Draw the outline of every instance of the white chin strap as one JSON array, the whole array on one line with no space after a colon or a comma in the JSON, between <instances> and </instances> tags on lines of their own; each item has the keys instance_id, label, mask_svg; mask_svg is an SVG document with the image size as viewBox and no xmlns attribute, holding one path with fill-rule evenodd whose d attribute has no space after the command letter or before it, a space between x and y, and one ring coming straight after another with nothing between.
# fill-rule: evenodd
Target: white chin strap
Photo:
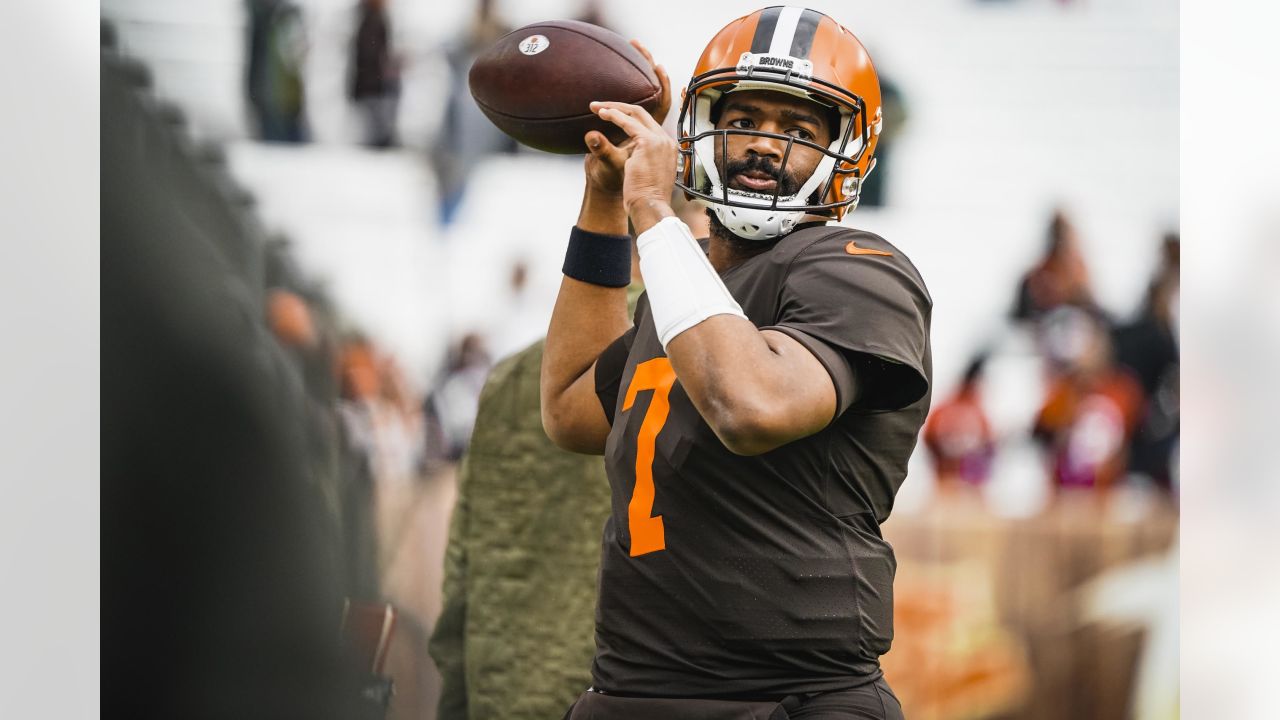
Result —
<instances>
[{"instance_id":1,"label":"white chin strap","mask_svg":"<svg viewBox=\"0 0 1280 720\"><path fill-rule=\"evenodd\" d=\"M708 203L722 224L735 235L747 240L760 241L773 239L790 232L805 214L803 211L794 211L778 209L737 207L718 203ZM727 192L730 201L757 203L760 196L730 188ZM797 197L779 197L779 204L790 203Z\"/></svg>"}]
</instances>

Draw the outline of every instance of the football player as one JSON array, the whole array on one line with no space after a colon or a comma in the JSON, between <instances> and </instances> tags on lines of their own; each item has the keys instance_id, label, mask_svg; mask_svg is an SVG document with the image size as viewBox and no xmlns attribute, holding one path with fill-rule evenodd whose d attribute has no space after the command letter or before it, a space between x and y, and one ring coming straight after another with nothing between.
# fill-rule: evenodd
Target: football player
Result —
<instances>
[{"instance_id":1,"label":"football player","mask_svg":"<svg viewBox=\"0 0 1280 720\"><path fill-rule=\"evenodd\" d=\"M684 93L676 141L639 106L599 101L591 109L629 135L621 145L589 132L584 200L569 246L541 369L542 424L552 440L568 450L605 455L612 509L604 531L591 687L570 710L570 718L688 717L899 718L902 710L882 676L878 660L891 646L894 554L881 535L929 405L931 300L920 275L900 249L874 234L834 224L856 206L861 183L872 170L882 116L876 70L859 40L822 13L795 7L769 7L735 20L711 39ZM709 207L711 236L698 242L667 203L674 184ZM626 312L631 221L646 291L632 320Z\"/></svg>"}]
</instances>

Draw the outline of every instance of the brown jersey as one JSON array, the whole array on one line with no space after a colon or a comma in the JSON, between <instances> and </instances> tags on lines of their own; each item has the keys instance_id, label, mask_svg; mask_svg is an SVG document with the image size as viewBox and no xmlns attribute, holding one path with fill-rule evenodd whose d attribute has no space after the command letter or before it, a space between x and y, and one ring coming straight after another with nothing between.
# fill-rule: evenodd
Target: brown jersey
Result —
<instances>
[{"instance_id":1,"label":"brown jersey","mask_svg":"<svg viewBox=\"0 0 1280 720\"><path fill-rule=\"evenodd\" d=\"M879 657L891 646L894 555L878 528L888 516L929 405L931 370L929 326L932 301L917 270L898 249L871 233L822 224L794 231L765 252L724 271L720 278L757 328L782 331L806 346L829 371L837 391L837 416L824 430L755 457L736 456L723 445L689 400L662 349L645 296L638 303L634 327L602 353L597 363L596 388L612 425L605 452L613 506L604 531L593 678L596 689L627 694L678 697L771 696L855 686L879 678Z\"/></svg>"}]
</instances>

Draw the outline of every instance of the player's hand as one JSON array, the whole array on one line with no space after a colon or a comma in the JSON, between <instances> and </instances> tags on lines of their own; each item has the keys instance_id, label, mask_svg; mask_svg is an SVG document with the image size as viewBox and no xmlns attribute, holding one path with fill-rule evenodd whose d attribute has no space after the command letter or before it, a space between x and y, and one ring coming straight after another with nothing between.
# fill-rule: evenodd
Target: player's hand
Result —
<instances>
[{"instance_id":1,"label":"player's hand","mask_svg":"<svg viewBox=\"0 0 1280 720\"><path fill-rule=\"evenodd\" d=\"M583 137L589 151L584 163L587 180L592 189L611 195L622 194L624 172L623 167L629 153L630 139L617 146L612 145L603 134L592 130ZM636 39L629 42L651 65L659 81L661 92L659 104L652 113L655 121L660 125L664 122L671 105L671 87L669 77L665 69L656 63L651 53Z\"/></svg>"},{"instance_id":2,"label":"player's hand","mask_svg":"<svg viewBox=\"0 0 1280 720\"><path fill-rule=\"evenodd\" d=\"M669 202L674 186L676 162L678 151L676 142L649 113L639 106L615 102L593 102L590 107L600 118L613 123L627 133L628 139L621 147L609 145L607 138L587 138L593 155L606 154L615 162L619 154L625 154L623 186L623 202L636 227L637 232L643 232L635 212L642 208L665 208L663 215L670 214ZM591 139L601 140L599 149L591 146Z\"/></svg>"},{"instance_id":3,"label":"player's hand","mask_svg":"<svg viewBox=\"0 0 1280 720\"><path fill-rule=\"evenodd\" d=\"M671 106L671 87L669 78L664 67L656 63L651 53L637 40L633 39L629 43L646 58L652 67L659 81L661 92L659 104L652 113L654 118L660 126L664 123Z\"/></svg>"}]
</instances>

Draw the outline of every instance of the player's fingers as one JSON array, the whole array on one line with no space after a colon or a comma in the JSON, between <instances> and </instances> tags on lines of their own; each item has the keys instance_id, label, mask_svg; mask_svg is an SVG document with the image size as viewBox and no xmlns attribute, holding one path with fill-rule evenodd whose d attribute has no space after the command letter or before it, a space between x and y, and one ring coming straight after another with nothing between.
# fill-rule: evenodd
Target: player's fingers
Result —
<instances>
[{"instance_id":1,"label":"player's fingers","mask_svg":"<svg viewBox=\"0 0 1280 720\"><path fill-rule=\"evenodd\" d=\"M615 145L602 133L598 131L590 131L583 137L590 153L606 163L621 166L629 155L630 142L625 142L621 145Z\"/></svg>"},{"instance_id":2,"label":"player's fingers","mask_svg":"<svg viewBox=\"0 0 1280 720\"><path fill-rule=\"evenodd\" d=\"M592 102L590 108L602 119L614 123L631 137L646 133L652 129L645 123L637 116L650 117L642 108L621 103L607 102Z\"/></svg>"},{"instance_id":3,"label":"player's fingers","mask_svg":"<svg viewBox=\"0 0 1280 720\"><path fill-rule=\"evenodd\" d=\"M591 103L591 109L597 113L602 119L610 120L626 131L633 137L645 129L661 133L662 129L660 124L643 108L632 104L604 101L599 101ZM635 122L638 126L635 131L629 130L622 118L628 118ZM601 112L609 112L609 116L607 117ZM619 120L613 117L620 116Z\"/></svg>"},{"instance_id":4,"label":"player's fingers","mask_svg":"<svg viewBox=\"0 0 1280 720\"><path fill-rule=\"evenodd\" d=\"M584 136L584 140L591 154L607 160L616 149L604 134L597 131L591 131Z\"/></svg>"},{"instance_id":5,"label":"player's fingers","mask_svg":"<svg viewBox=\"0 0 1280 720\"><path fill-rule=\"evenodd\" d=\"M635 117L639 117L640 115L647 114L645 110L639 106L622 102L610 101L595 101L590 104L590 108L594 111L602 109L607 109L614 110L627 115Z\"/></svg>"}]
</instances>

